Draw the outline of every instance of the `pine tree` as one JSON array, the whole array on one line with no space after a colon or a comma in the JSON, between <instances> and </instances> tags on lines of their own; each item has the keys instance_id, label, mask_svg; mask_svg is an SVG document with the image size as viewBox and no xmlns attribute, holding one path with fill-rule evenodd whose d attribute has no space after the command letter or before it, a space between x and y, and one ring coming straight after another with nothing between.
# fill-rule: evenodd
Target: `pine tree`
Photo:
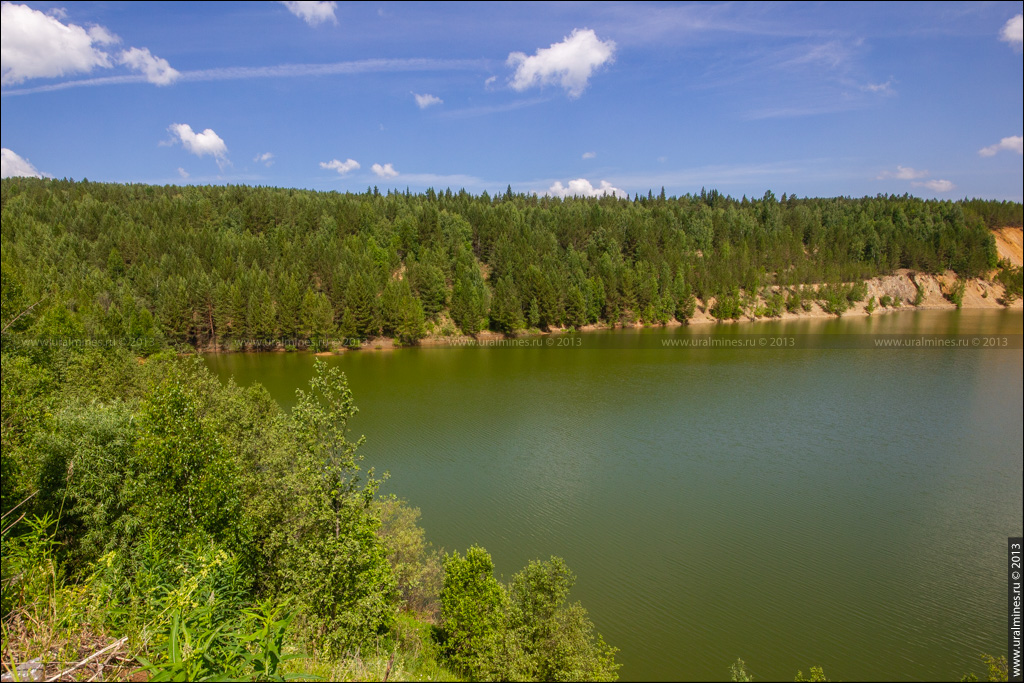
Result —
<instances>
[{"instance_id":1,"label":"pine tree","mask_svg":"<svg viewBox=\"0 0 1024 683\"><path fill-rule=\"evenodd\" d=\"M533 328L539 327L540 325L541 318L539 306L536 297L531 299L527 314L526 321L528 327Z\"/></svg>"},{"instance_id":2,"label":"pine tree","mask_svg":"<svg viewBox=\"0 0 1024 683\"><path fill-rule=\"evenodd\" d=\"M158 318L165 334L170 338L177 341L186 341L189 335L191 320L191 311L188 305L188 297L184 280L180 277L172 277L167 280L160 289L157 301L157 308Z\"/></svg>"},{"instance_id":3,"label":"pine tree","mask_svg":"<svg viewBox=\"0 0 1024 683\"><path fill-rule=\"evenodd\" d=\"M570 287L566 300L565 322L570 326L578 329L586 324L586 303L583 296L578 287L574 285Z\"/></svg>"},{"instance_id":4,"label":"pine tree","mask_svg":"<svg viewBox=\"0 0 1024 683\"><path fill-rule=\"evenodd\" d=\"M523 326L522 307L519 295L511 279L507 277L500 278L496 286L490 313L491 323L497 331L510 335Z\"/></svg>"},{"instance_id":5,"label":"pine tree","mask_svg":"<svg viewBox=\"0 0 1024 683\"><path fill-rule=\"evenodd\" d=\"M294 274L289 274L282 285L278 300L277 310L278 322L278 328L282 337L289 341L299 337L302 317L303 295Z\"/></svg>"},{"instance_id":6,"label":"pine tree","mask_svg":"<svg viewBox=\"0 0 1024 683\"><path fill-rule=\"evenodd\" d=\"M309 337L314 348L325 350L329 347L329 338L334 332L334 313L329 300L324 294L314 292L311 288L307 288L302 305L301 333Z\"/></svg>"},{"instance_id":7,"label":"pine tree","mask_svg":"<svg viewBox=\"0 0 1024 683\"><path fill-rule=\"evenodd\" d=\"M268 284L265 279L262 285L252 293L250 298L251 326L252 336L264 344L271 342L275 338L277 329L276 324L277 317L275 304Z\"/></svg>"},{"instance_id":8,"label":"pine tree","mask_svg":"<svg viewBox=\"0 0 1024 683\"><path fill-rule=\"evenodd\" d=\"M400 305L400 315L395 336L401 344L408 345L414 344L426 335L425 326L425 317L422 306L419 301L410 295L402 298Z\"/></svg>"},{"instance_id":9,"label":"pine tree","mask_svg":"<svg viewBox=\"0 0 1024 683\"><path fill-rule=\"evenodd\" d=\"M359 271L349 281L346 297L346 313L351 313L352 336L364 338L371 338L377 336L380 331L380 325L378 317L376 293L369 280L363 273Z\"/></svg>"},{"instance_id":10,"label":"pine tree","mask_svg":"<svg viewBox=\"0 0 1024 683\"><path fill-rule=\"evenodd\" d=\"M380 302L380 318L382 335L396 338L398 329L402 321L405 310L406 300L414 298L410 287L406 280L389 280L384 289Z\"/></svg>"}]
</instances>

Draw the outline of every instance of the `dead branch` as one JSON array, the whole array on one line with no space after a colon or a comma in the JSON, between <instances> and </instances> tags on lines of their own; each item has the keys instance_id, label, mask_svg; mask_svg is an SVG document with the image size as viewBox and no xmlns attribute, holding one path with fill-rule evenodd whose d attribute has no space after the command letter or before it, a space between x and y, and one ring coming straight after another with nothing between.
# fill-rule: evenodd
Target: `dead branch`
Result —
<instances>
[{"instance_id":1,"label":"dead branch","mask_svg":"<svg viewBox=\"0 0 1024 683\"><path fill-rule=\"evenodd\" d=\"M118 648L128 640L127 636L112 643L79 662L75 664L71 667L48 679L45 683L52 683L77 670L112 649Z\"/></svg>"}]
</instances>

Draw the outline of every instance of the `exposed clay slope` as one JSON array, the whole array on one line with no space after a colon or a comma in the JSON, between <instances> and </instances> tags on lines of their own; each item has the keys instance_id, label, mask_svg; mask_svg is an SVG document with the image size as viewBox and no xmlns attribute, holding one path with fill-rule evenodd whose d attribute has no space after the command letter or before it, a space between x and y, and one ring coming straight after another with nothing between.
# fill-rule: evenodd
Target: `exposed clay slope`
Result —
<instances>
[{"instance_id":1,"label":"exposed clay slope","mask_svg":"<svg viewBox=\"0 0 1024 683\"><path fill-rule=\"evenodd\" d=\"M1020 227L1005 227L992 230L994 235L999 256L999 258L1009 260L1012 265L1020 267L1024 264L1024 230Z\"/></svg>"}]
</instances>

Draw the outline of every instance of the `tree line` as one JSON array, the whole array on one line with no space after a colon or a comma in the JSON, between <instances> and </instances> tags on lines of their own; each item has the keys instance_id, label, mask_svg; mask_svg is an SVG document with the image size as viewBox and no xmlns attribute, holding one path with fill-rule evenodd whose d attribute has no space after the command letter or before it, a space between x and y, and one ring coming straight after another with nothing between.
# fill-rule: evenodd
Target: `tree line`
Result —
<instances>
[{"instance_id":1,"label":"tree line","mask_svg":"<svg viewBox=\"0 0 1024 683\"><path fill-rule=\"evenodd\" d=\"M85 335L98 338L155 338L197 346L238 346L272 338L287 346L292 340L365 339L381 335L412 344L429 332L475 334L485 329L511 334L523 329L643 322L655 324L692 317L696 300L738 299L811 285L849 283L907 268L924 272L956 271L961 277L975 277L996 266L996 248L989 227L1022 224L1021 203L974 200L922 200L908 195L826 199L789 196L733 199L711 190L698 195L559 199L526 194L474 195L461 191L339 193L238 186L154 186L11 178L2 180L3 280L31 302L44 297L75 313Z\"/></svg>"}]
</instances>

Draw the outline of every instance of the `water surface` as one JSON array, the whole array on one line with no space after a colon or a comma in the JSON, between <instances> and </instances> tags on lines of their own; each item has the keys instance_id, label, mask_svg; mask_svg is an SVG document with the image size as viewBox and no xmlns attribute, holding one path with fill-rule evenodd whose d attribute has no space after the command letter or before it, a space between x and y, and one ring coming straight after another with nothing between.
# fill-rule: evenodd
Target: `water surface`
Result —
<instances>
[{"instance_id":1,"label":"water surface","mask_svg":"<svg viewBox=\"0 0 1024 683\"><path fill-rule=\"evenodd\" d=\"M820 664L833 680L957 680L968 670L981 671L978 653L1005 654L1006 538L1022 534L1022 315L1003 311L921 311L863 318L588 333L579 348L423 348L347 353L326 359L346 372L360 410L351 427L365 437L366 464L392 473L382 490L397 494L422 510L422 523L434 545L463 551L474 542L488 548L505 580L531 559L562 555L579 578L572 596L584 603L608 643L619 647L622 680L728 679L728 665L741 656L758 680L791 680L797 670ZM808 335L887 333L1008 333L1018 336L1016 349L664 349L660 340L709 335L724 337L757 333ZM215 373L245 385L260 381L286 407L312 374L313 357L307 354L233 354L207 358Z\"/></svg>"}]
</instances>

